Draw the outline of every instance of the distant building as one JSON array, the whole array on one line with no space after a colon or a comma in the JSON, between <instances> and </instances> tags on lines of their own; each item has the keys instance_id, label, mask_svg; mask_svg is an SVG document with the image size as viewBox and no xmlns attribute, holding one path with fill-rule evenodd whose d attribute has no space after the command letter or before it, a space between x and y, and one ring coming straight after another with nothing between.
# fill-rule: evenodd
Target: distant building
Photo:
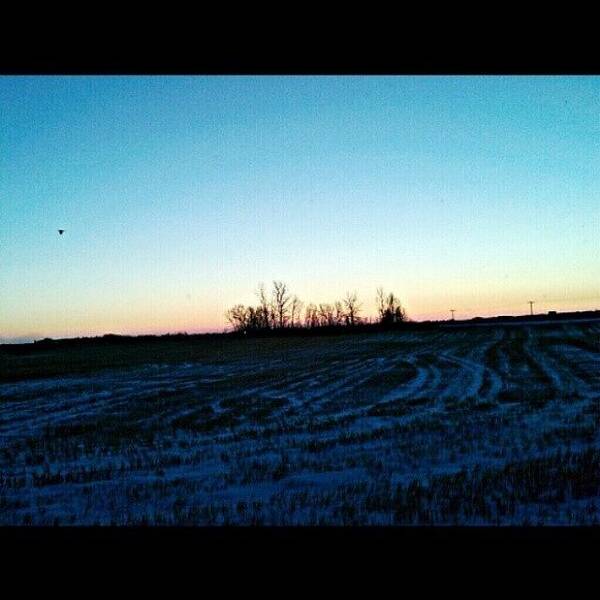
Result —
<instances>
[{"instance_id":1,"label":"distant building","mask_svg":"<svg viewBox=\"0 0 600 600\"><path fill-rule=\"evenodd\" d=\"M548 316L555 316L557 315L557 311L553 310L549 311L548 312Z\"/></svg>"}]
</instances>

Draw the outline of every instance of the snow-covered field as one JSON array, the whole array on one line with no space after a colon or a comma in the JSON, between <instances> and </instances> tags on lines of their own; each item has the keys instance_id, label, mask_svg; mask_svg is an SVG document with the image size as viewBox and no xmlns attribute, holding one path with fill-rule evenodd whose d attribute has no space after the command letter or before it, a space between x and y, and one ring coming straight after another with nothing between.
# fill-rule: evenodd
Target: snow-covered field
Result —
<instances>
[{"instance_id":1,"label":"snow-covered field","mask_svg":"<svg viewBox=\"0 0 600 600\"><path fill-rule=\"evenodd\" d=\"M253 353L256 343L224 360L159 364L100 371L90 374L0 384L0 524L161 524L174 525L251 524L279 525L332 524L588 524L600 521L600 324L578 323L547 326L499 326L290 340L286 351Z\"/></svg>"}]
</instances>

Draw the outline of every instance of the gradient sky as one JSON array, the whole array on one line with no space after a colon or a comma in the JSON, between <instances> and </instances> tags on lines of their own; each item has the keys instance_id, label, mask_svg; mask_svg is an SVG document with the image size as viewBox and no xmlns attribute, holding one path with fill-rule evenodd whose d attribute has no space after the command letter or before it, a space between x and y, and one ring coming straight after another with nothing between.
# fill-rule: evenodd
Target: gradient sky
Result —
<instances>
[{"instance_id":1,"label":"gradient sky","mask_svg":"<svg viewBox=\"0 0 600 600\"><path fill-rule=\"evenodd\" d=\"M373 314L376 287L397 292L412 319L448 318L448 308L457 308L456 317L525 313L532 298L537 311L600 308L600 77L0 77L0 339L8 340L120 333L223 330L225 309L234 303L254 303L257 284L282 278L304 301L331 302L356 289L365 315Z\"/></svg>"}]
</instances>

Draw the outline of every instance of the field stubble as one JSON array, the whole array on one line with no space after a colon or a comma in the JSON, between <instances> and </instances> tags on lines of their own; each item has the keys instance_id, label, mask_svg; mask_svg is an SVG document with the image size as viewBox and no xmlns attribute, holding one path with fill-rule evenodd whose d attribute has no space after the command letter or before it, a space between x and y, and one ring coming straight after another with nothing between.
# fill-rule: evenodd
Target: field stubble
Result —
<instances>
[{"instance_id":1,"label":"field stubble","mask_svg":"<svg viewBox=\"0 0 600 600\"><path fill-rule=\"evenodd\" d=\"M600 451L598 429L600 412L599 329L592 323L554 326L489 327L283 340L242 340L199 351L156 352L161 362L111 365L109 360L97 360L98 370L84 368L83 361L59 376L41 378L44 360L53 369L65 359L53 355L17 362L0 387L0 524L214 525L227 524L303 525L512 524L597 524L600 517ZM12 367L5 359L4 374Z\"/></svg>"}]
</instances>

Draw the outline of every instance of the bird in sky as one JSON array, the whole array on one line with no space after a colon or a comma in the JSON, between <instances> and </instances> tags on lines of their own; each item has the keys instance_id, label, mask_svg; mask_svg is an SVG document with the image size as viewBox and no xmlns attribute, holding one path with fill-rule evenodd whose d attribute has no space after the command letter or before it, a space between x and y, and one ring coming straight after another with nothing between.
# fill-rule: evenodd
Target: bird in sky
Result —
<instances>
[{"instance_id":1,"label":"bird in sky","mask_svg":"<svg viewBox=\"0 0 600 600\"><path fill-rule=\"evenodd\" d=\"M60 235L62 235L63 234L65 230L63 229L58 229L59 236Z\"/></svg>"}]
</instances>

